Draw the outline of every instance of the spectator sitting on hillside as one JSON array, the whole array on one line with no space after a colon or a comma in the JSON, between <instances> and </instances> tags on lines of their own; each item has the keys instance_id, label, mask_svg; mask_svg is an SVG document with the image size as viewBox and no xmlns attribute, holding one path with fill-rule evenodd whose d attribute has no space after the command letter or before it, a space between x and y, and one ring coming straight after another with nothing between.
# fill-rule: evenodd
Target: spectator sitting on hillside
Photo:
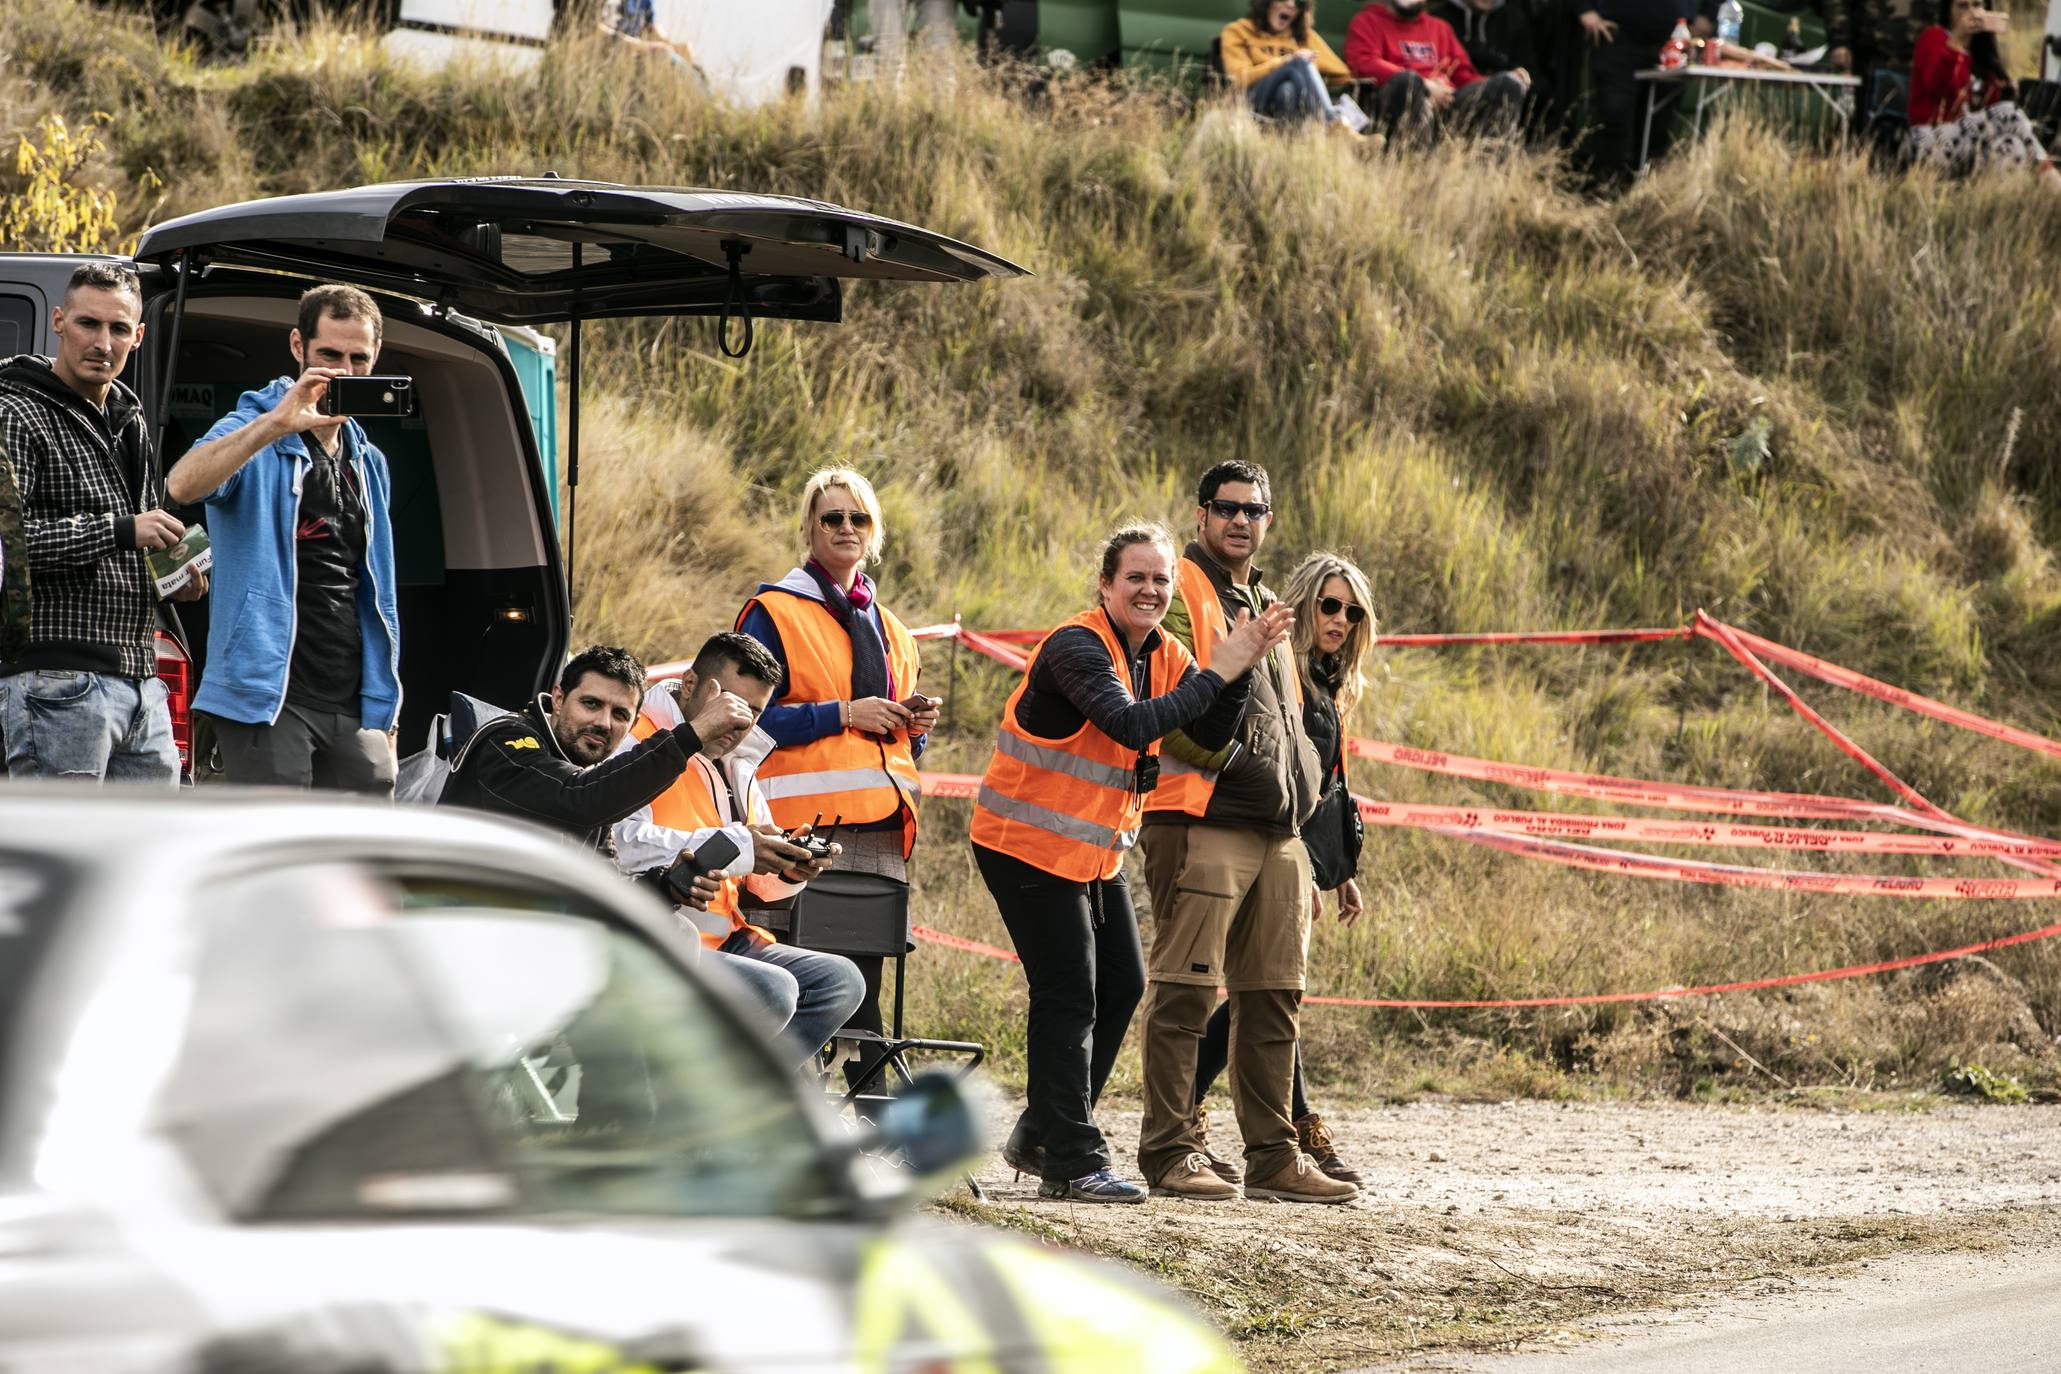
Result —
<instances>
[{"instance_id":1,"label":"spectator sitting on hillside","mask_svg":"<svg viewBox=\"0 0 2061 1374\"><path fill-rule=\"evenodd\" d=\"M684 40L671 37L657 24L653 0L619 0L611 6L612 16L601 20L600 27L605 34L635 50L664 56L690 73L705 87L707 79L695 59L692 49Z\"/></svg>"},{"instance_id":2,"label":"spectator sitting on hillside","mask_svg":"<svg viewBox=\"0 0 2061 1374\"><path fill-rule=\"evenodd\" d=\"M1987 9L1982 0L1941 0L1942 23L1927 28L1918 38L1912 63L1909 114L1912 147L1917 160L1953 176L1965 176L1979 168L2035 170L2049 187L2061 191L2061 176L2026 116L2015 103L2016 89L2002 66L1996 38L2007 28L2008 15Z\"/></svg>"},{"instance_id":3,"label":"spectator sitting on hillside","mask_svg":"<svg viewBox=\"0 0 2061 1374\"><path fill-rule=\"evenodd\" d=\"M1476 70L1450 25L1426 13L1426 0L1375 0L1360 11L1349 24L1346 43L1347 64L1355 75L1379 83L1375 114L1392 131L1399 125L1418 131L1449 122L1507 132L1515 126L1531 83L1529 73L1520 69L1486 77Z\"/></svg>"},{"instance_id":4,"label":"spectator sitting on hillside","mask_svg":"<svg viewBox=\"0 0 2061 1374\"><path fill-rule=\"evenodd\" d=\"M1328 88L1351 80L1351 73L1312 26L1310 0L1252 0L1250 16L1227 24L1219 40L1220 61L1226 78L1243 92L1255 113L1285 120L1320 119L1332 126L1350 133Z\"/></svg>"},{"instance_id":5,"label":"spectator sitting on hillside","mask_svg":"<svg viewBox=\"0 0 2061 1374\"><path fill-rule=\"evenodd\" d=\"M1440 0L1432 15L1453 29L1475 70L1485 77L1516 71L1527 78L1540 65L1532 15L1527 0Z\"/></svg>"}]
</instances>

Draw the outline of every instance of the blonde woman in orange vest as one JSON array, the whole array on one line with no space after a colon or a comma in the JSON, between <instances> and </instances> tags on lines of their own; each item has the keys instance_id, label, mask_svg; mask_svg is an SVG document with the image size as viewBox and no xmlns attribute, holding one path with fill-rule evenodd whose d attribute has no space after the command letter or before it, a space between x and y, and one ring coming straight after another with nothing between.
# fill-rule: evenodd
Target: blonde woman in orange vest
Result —
<instances>
[{"instance_id":1,"label":"blonde woman in orange vest","mask_svg":"<svg viewBox=\"0 0 2061 1374\"><path fill-rule=\"evenodd\" d=\"M836 860L841 848L833 843L829 859L813 862L809 851L791 842L774 822L753 775L756 757L742 747L751 728L749 716L734 729L704 739L683 773L658 798L616 823L612 831L617 867L634 876L667 869L721 833L738 851L710 898L691 900L677 911L727 971L747 986L786 1035L794 1062L807 1065L862 1001L865 981L851 959L780 944L770 932L745 920L739 898L742 888L765 900L787 899ZM646 690L641 711L621 749L677 724L726 694L744 704L754 718L769 704L780 666L759 642L737 632L725 632L705 640L674 691L665 683Z\"/></svg>"},{"instance_id":2,"label":"blonde woman in orange vest","mask_svg":"<svg viewBox=\"0 0 2061 1374\"><path fill-rule=\"evenodd\" d=\"M1040 1196L1091 1202L1142 1203L1146 1190L1117 1176L1093 1111L1145 984L1143 955L1121 859L1137 835L1145 795L1157 782L1159 738L1177 727L1204 743L1227 744L1245 709L1248 669L1287 636L1291 613L1280 606L1241 621L1217 644L1212 669L1199 670L1184 647L1157 629L1172 596L1174 549L1166 529L1151 524L1118 530L1105 544L1099 573L1100 604L1052 631L1033 652L1022 682L1004 707L995 751L983 777L970 830L977 863L1022 961L1029 987L1027 1105L1002 1152L1013 1168L1040 1175Z\"/></svg>"},{"instance_id":3,"label":"blonde woman in orange vest","mask_svg":"<svg viewBox=\"0 0 2061 1374\"><path fill-rule=\"evenodd\" d=\"M845 850L838 867L904 883L917 829L917 763L942 701L916 691L921 659L903 623L886 609L864 567L879 558L885 533L879 500L870 482L854 470L832 467L813 474L802 491L799 525L806 552L804 562L776 583L762 585L740 614L736 628L764 645L781 665L781 678L752 743L755 749L771 748L756 773L775 822L787 829L834 819ZM866 980L866 997L848 1025L877 1034L883 1030L878 1001L882 960L877 957L854 960Z\"/></svg>"}]
</instances>

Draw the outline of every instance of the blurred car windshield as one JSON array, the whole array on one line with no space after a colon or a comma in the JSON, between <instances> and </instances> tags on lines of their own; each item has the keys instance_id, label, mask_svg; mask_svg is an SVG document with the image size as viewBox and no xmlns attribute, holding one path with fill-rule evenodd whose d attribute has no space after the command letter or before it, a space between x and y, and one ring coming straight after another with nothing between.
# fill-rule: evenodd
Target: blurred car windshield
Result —
<instances>
[{"instance_id":1,"label":"blurred car windshield","mask_svg":"<svg viewBox=\"0 0 2061 1374\"><path fill-rule=\"evenodd\" d=\"M18 1098L7 1078L8 1066L15 1061L15 1049L33 980L54 939L59 913L77 877L69 868L50 856L0 847L0 1140L7 1140L14 1124L9 1108Z\"/></svg>"},{"instance_id":2,"label":"blurred car windshield","mask_svg":"<svg viewBox=\"0 0 2061 1374\"><path fill-rule=\"evenodd\" d=\"M838 1210L845 1204L792 1084L746 1038L761 1033L736 1020L633 929L611 922L578 895L491 877L409 873L325 863L236 880L212 891L197 953L188 1029L155 1119L224 1209L245 1220L436 1213L596 1213L673 1216L793 1215Z\"/></svg>"}]
</instances>

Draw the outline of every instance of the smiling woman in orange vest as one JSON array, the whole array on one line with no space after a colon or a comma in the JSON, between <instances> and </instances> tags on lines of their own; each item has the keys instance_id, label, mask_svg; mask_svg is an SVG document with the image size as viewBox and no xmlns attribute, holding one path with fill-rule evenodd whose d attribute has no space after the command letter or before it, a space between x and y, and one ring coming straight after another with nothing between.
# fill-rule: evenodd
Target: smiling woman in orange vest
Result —
<instances>
[{"instance_id":1,"label":"smiling woman in orange vest","mask_svg":"<svg viewBox=\"0 0 2061 1374\"><path fill-rule=\"evenodd\" d=\"M1100 604L1057 627L1034 649L1022 681L1003 709L994 753L981 782L970 831L978 866L1015 944L1030 988L1027 1105L1002 1152L1016 1170L1040 1174L1040 1196L1094 1202L1143 1202L1146 1190L1115 1175L1093 1111L1144 986L1144 959L1121 860L1137 835L1145 796L1157 783L1159 738L1176 727L1222 748L1245 713L1249 669L1288 634L1293 614L1282 605L1241 620L1217 643L1211 669L1199 670L1185 647L1157 629L1172 596L1174 549L1163 526L1121 528L1104 545L1099 582Z\"/></svg>"},{"instance_id":2,"label":"smiling woman in orange vest","mask_svg":"<svg viewBox=\"0 0 2061 1374\"><path fill-rule=\"evenodd\" d=\"M917 829L918 759L942 701L916 692L921 659L907 629L880 601L878 588L862 568L879 557L885 533L878 496L864 475L836 467L814 473L802 491L799 522L806 560L777 583L763 584L740 613L736 628L765 646L781 664L781 680L760 721L758 747L774 746L757 770L757 780L775 821L785 829L836 822L836 838L845 846L837 867L905 883ZM854 959L866 981L866 996L849 1027L880 1034L880 957Z\"/></svg>"}]
</instances>

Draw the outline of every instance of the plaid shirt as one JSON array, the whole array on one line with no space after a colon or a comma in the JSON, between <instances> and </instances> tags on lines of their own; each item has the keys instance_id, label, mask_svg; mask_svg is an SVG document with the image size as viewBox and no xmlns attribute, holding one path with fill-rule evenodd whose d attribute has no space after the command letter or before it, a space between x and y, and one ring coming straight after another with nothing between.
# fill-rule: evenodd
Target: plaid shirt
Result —
<instances>
[{"instance_id":1,"label":"plaid shirt","mask_svg":"<svg viewBox=\"0 0 2061 1374\"><path fill-rule=\"evenodd\" d=\"M30 618L26 535L23 528L21 505L10 462L0 447L0 664L6 664L27 642Z\"/></svg>"},{"instance_id":2,"label":"plaid shirt","mask_svg":"<svg viewBox=\"0 0 2061 1374\"><path fill-rule=\"evenodd\" d=\"M33 582L27 647L4 670L48 669L94 671L141 679L155 675L156 593L144 553L133 546L133 517L160 504L159 480L141 410L134 394L117 382L110 392L105 422L58 381L46 360L24 355L0 365L0 444L12 465L21 507L27 563Z\"/></svg>"}]
</instances>

